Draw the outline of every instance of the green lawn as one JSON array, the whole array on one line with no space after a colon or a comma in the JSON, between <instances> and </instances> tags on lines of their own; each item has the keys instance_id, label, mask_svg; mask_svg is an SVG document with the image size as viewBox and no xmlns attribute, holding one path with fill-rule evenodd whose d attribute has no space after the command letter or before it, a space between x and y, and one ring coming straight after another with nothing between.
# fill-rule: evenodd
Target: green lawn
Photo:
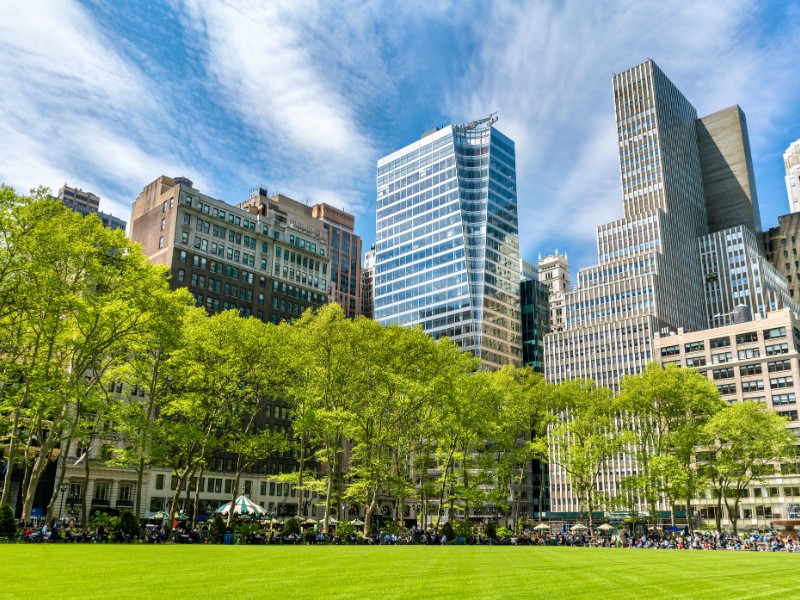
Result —
<instances>
[{"instance_id":1,"label":"green lawn","mask_svg":"<svg viewBox=\"0 0 800 600\"><path fill-rule=\"evenodd\" d=\"M448 546L444 547L404 546L355 547L341 546L246 546L42 545L0 544L0 598L215 598L460 598L593 598L597 600L608 598L783 598L796 597L800 587L800 554L709 551L671 551L565 548Z\"/></svg>"}]
</instances>

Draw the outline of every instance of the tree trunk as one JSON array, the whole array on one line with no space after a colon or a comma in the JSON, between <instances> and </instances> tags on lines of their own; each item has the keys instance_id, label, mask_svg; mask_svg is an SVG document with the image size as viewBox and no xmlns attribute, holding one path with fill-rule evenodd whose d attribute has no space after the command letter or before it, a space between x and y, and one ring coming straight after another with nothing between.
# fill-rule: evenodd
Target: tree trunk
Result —
<instances>
[{"instance_id":1,"label":"tree trunk","mask_svg":"<svg viewBox=\"0 0 800 600\"><path fill-rule=\"evenodd\" d=\"M54 487L52 496L47 508L46 522L51 522L52 516L52 512L56 505L59 499L61 490L60 489L64 481L67 460L71 445L71 439L68 439L65 447L59 456L60 460L59 465L59 472ZM61 515L60 513L58 516L60 521Z\"/></svg>"},{"instance_id":2,"label":"tree trunk","mask_svg":"<svg viewBox=\"0 0 800 600\"><path fill-rule=\"evenodd\" d=\"M538 507L539 517L539 521L542 522L543 520L544 505L545 489L545 465L543 460L540 460L540 479L539 502Z\"/></svg>"},{"instance_id":3,"label":"tree trunk","mask_svg":"<svg viewBox=\"0 0 800 600\"><path fill-rule=\"evenodd\" d=\"M17 451L19 430L18 432L20 414L22 406L22 402L19 403L14 411L13 423L10 434L9 447L7 453L7 461L2 494L0 498L0 505L8 504L11 491L12 474L14 466L15 458Z\"/></svg>"},{"instance_id":4,"label":"tree trunk","mask_svg":"<svg viewBox=\"0 0 800 600\"><path fill-rule=\"evenodd\" d=\"M138 520L142 518L141 502L141 498L143 486L143 473L145 466L145 464L143 453L140 457L137 472L137 476L135 508L135 514Z\"/></svg>"},{"instance_id":5,"label":"tree trunk","mask_svg":"<svg viewBox=\"0 0 800 600\"><path fill-rule=\"evenodd\" d=\"M237 459L236 473L232 490L232 494L230 502L230 509L227 518L227 527L230 528L234 519L234 507L239 487L242 472L245 467L241 460L240 455Z\"/></svg>"},{"instance_id":6,"label":"tree trunk","mask_svg":"<svg viewBox=\"0 0 800 600\"><path fill-rule=\"evenodd\" d=\"M192 522L192 529L195 529L197 526L197 520L199 509L200 494L202 490L203 485L203 480L205 463L203 462L200 466L200 472L197 481L197 485L195 491L195 496L193 505Z\"/></svg>"},{"instance_id":7,"label":"tree trunk","mask_svg":"<svg viewBox=\"0 0 800 600\"><path fill-rule=\"evenodd\" d=\"M168 531L172 531L174 517L178 511L178 504L179 504L181 488L186 478L192 470L191 463L187 462L180 474L176 469L176 474L178 478L176 482L176 486L170 507L167 526Z\"/></svg>"},{"instance_id":8,"label":"tree trunk","mask_svg":"<svg viewBox=\"0 0 800 600\"><path fill-rule=\"evenodd\" d=\"M719 489L715 491L717 499L717 504L715 514L715 519L717 532L721 534L722 502L722 498L723 490Z\"/></svg>"},{"instance_id":9,"label":"tree trunk","mask_svg":"<svg viewBox=\"0 0 800 600\"><path fill-rule=\"evenodd\" d=\"M89 438L88 443L84 445L84 450L86 457L83 461L84 470L83 494L81 510L82 518L82 523L86 526L88 522L89 513L87 510L88 490L90 475L90 468L88 452L93 438Z\"/></svg>"},{"instance_id":10,"label":"tree trunk","mask_svg":"<svg viewBox=\"0 0 800 600\"><path fill-rule=\"evenodd\" d=\"M691 503L691 495L687 495L686 500L686 510L687 520L690 534L693 538L694 534L693 511Z\"/></svg>"},{"instance_id":11,"label":"tree trunk","mask_svg":"<svg viewBox=\"0 0 800 600\"><path fill-rule=\"evenodd\" d=\"M378 492L376 488L372 493L372 497L366 511L365 518L363 533L365 537L368 536L372 516L377 505L377 496Z\"/></svg>"}]
</instances>

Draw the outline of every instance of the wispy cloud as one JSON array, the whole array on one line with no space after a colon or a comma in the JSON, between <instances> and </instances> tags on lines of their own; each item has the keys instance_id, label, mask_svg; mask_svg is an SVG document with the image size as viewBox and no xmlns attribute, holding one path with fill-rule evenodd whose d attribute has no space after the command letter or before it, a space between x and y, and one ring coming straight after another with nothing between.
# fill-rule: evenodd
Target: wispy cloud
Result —
<instances>
[{"instance_id":1,"label":"wispy cloud","mask_svg":"<svg viewBox=\"0 0 800 600\"><path fill-rule=\"evenodd\" d=\"M189 1L185 5L189 27L201 37L198 48L223 104L257 132L262 141L255 163L277 178L270 183L288 193L315 201L323 197L337 205L360 211L370 206L356 177L374 179L374 143L365 124L367 114L387 82L378 52L379 45L369 24L376 18L369 5L295 2L243 3Z\"/></svg>"},{"instance_id":2,"label":"wispy cloud","mask_svg":"<svg viewBox=\"0 0 800 600\"><path fill-rule=\"evenodd\" d=\"M65 182L84 187L104 196L101 208L126 218L130 215L131 190L137 190L167 169L179 169L180 162L162 150L167 147L160 133L169 119L167 108L154 91L158 89L139 69L116 50L113 41L105 37L86 8L72 1L8 1L0 4L0 81L5 82L0 101L0 179L23 190L39 184L57 186Z\"/></svg>"},{"instance_id":3,"label":"wispy cloud","mask_svg":"<svg viewBox=\"0 0 800 600\"><path fill-rule=\"evenodd\" d=\"M623 215L616 152L614 116L610 82L613 74L652 57L703 115L738 102L748 114L751 136L756 152L780 119L797 106L797 84L775 74L797 65L797 25L764 32L758 29L777 15L752 1L651 3L631 0L597 3L569 0L557 3L495 3L489 16L476 25L473 34L480 47L467 76L455 87L449 101L452 113L467 117L498 109L501 119L497 126L516 140L521 229L529 233L521 239L523 255L558 249L571 251L576 266L596 262L594 227ZM486 31L502 31L504 35L482 35Z\"/></svg>"}]
</instances>

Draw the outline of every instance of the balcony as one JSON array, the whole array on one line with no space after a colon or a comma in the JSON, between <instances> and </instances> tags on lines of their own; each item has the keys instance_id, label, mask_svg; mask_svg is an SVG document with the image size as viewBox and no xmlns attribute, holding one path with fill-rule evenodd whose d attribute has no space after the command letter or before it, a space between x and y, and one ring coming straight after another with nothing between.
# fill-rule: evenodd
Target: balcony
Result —
<instances>
[{"instance_id":1,"label":"balcony","mask_svg":"<svg viewBox=\"0 0 800 600\"><path fill-rule=\"evenodd\" d=\"M133 500L117 500L116 503L116 507L119 508L133 508L134 504Z\"/></svg>"},{"instance_id":2,"label":"balcony","mask_svg":"<svg viewBox=\"0 0 800 600\"><path fill-rule=\"evenodd\" d=\"M96 499L92 499L91 507L95 508L107 508L111 505L110 504L109 500L105 499Z\"/></svg>"}]
</instances>

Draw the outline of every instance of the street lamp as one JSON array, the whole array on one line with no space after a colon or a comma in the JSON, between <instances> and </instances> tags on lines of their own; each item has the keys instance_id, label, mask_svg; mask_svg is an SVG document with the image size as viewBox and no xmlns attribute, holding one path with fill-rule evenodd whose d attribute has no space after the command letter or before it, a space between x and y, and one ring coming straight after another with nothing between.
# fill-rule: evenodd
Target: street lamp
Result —
<instances>
[{"instance_id":1,"label":"street lamp","mask_svg":"<svg viewBox=\"0 0 800 600\"><path fill-rule=\"evenodd\" d=\"M66 492L68 488L67 484L62 482L59 488L61 499L61 507L59 513L59 521L63 520L63 515L64 497Z\"/></svg>"}]
</instances>

